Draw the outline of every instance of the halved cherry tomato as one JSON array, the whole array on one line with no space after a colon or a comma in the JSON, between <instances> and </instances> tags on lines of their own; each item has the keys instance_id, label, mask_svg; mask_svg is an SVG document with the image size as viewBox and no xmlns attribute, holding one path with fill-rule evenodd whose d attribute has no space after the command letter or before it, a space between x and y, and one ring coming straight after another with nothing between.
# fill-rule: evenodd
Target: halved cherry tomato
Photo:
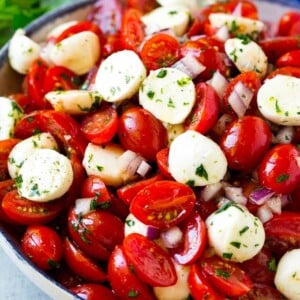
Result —
<instances>
[{"instance_id":1,"label":"halved cherry tomato","mask_svg":"<svg viewBox=\"0 0 300 300\"><path fill-rule=\"evenodd\" d=\"M295 190L300 183L300 171L299 164L300 152L298 148L294 145L290 144L282 144L275 146L267 152L259 166L258 171L258 176L260 184L278 193L286 194L291 192Z\"/></svg>"},{"instance_id":2,"label":"halved cherry tomato","mask_svg":"<svg viewBox=\"0 0 300 300\"><path fill-rule=\"evenodd\" d=\"M275 77L277 75L286 75L295 77L300 78L300 67L292 66L287 66L283 67L276 69L267 75L266 80Z\"/></svg>"},{"instance_id":3,"label":"halved cherry tomato","mask_svg":"<svg viewBox=\"0 0 300 300\"><path fill-rule=\"evenodd\" d=\"M130 233L123 241L123 246L124 252L129 263L132 264L138 276L145 282L153 286L160 286L162 287L172 285L177 281L177 276L174 265L168 254L159 246L153 241L149 240L142 235L135 233Z\"/></svg>"},{"instance_id":4,"label":"halved cherry tomato","mask_svg":"<svg viewBox=\"0 0 300 300\"><path fill-rule=\"evenodd\" d=\"M153 70L164 67L168 67L175 63L180 57L180 44L178 40L173 36L169 34L165 33L159 33L155 34L145 41L141 49L140 54L142 60L148 70Z\"/></svg>"},{"instance_id":5,"label":"halved cherry tomato","mask_svg":"<svg viewBox=\"0 0 300 300\"><path fill-rule=\"evenodd\" d=\"M74 208L71 208L69 212L68 221L68 230L70 235L82 251L91 257L98 260L107 260L109 257L111 252L117 244L121 244L124 236L124 224L119 218L103 210L93 210L86 214L77 214Z\"/></svg>"},{"instance_id":6,"label":"halved cherry tomato","mask_svg":"<svg viewBox=\"0 0 300 300\"><path fill-rule=\"evenodd\" d=\"M253 287L250 291L250 292L245 295L238 298L240 300L272 300L280 300L284 299L282 294L272 286L267 285L263 284L255 283L254 282Z\"/></svg>"},{"instance_id":7,"label":"halved cherry tomato","mask_svg":"<svg viewBox=\"0 0 300 300\"><path fill-rule=\"evenodd\" d=\"M56 231L49 227L42 225L32 225L27 228L23 237L21 241L21 247L24 254L35 264L40 268L44 270L48 270L58 268L60 264L62 258L63 252L62 242L60 237Z\"/></svg>"},{"instance_id":8,"label":"halved cherry tomato","mask_svg":"<svg viewBox=\"0 0 300 300\"><path fill-rule=\"evenodd\" d=\"M201 268L199 263L194 263L191 267L191 269L188 278L188 283L190 291L191 294L194 299L217 300L226 300L225 296L222 295L216 292L209 282L208 280L202 272Z\"/></svg>"},{"instance_id":9,"label":"halved cherry tomato","mask_svg":"<svg viewBox=\"0 0 300 300\"><path fill-rule=\"evenodd\" d=\"M220 101L218 96L216 92L213 87L206 83L202 82L196 85L196 103L192 111L189 115L184 124L185 128L188 129L197 131L203 134L207 133L214 125L218 118Z\"/></svg>"},{"instance_id":10,"label":"halved cherry tomato","mask_svg":"<svg viewBox=\"0 0 300 300\"><path fill-rule=\"evenodd\" d=\"M99 284L93 283L85 283L77 286L70 287L69 290L73 293L77 295L80 299L93 300L99 300L99 296L101 296L101 299L106 300L118 300L118 299L115 295L110 289L105 286Z\"/></svg>"},{"instance_id":11,"label":"halved cherry tomato","mask_svg":"<svg viewBox=\"0 0 300 300\"><path fill-rule=\"evenodd\" d=\"M86 76L82 85L80 89L91 91L95 90L94 89L95 82L97 74L99 67L100 66L96 65L90 69Z\"/></svg>"},{"instance_id":12,"label":"halved cherry tomato","mask_svg":"<svg viewBox=\"0 0 300 300\"><path fill-rule=\"evenodd\" d=\"M186 218L192 211L195 205L195 195L192 189L186 185L175 181L167 180L158 181L148 185L146 187L136 194L131 203L130 210L135 216L137 218L144 223L159 228L167 228L177 224Z\"/></svg>"},{"instance_id":13,"label":"halved cherry tomato","mask_svg":"<svg viewBox=\"0 0 300 300\"><path fill-rule=\"evenodd\" d=\"M151 113L144 109L139 107L133 107L124 111L121 116L119 120L118 135L121 145L126 149L136 152L146 159L151 160L155 160L157 152L163 148L167 146L168 141L166 128L162 124L158 119L154 117Z\"/></svg>"},{"instance_id":14,"label":"halved cherry tomato","mask_svg":"<svg viewBox=\"0 0 300 300\"><path fill-rule=\"evenodd\" d=\"M230 297L236 297L244 295L250 291L252 287L252 282L249 276L236 264L232 262L225 261L217 256L212 256L203 258L200 263L202 271L206 276L209 282L213 285L215 289L226 295Z\"/></svg>"},{"instance_id":15,"label":"halved cherry tomato","mask_svg":"<svg viewBox=\"0 0 300 300\"><path fill-rule=\"evenodd\" d=\"M91 142L95 144L104 144L110 142L116 133L118 126L118 117L116 109L112 106L110 104L102 103L99 109L84 116L81 125L81 130L87 139Z\"/></svg>"},{"instance_id":16,"label":"halved cherry tomato","mask_svg":"<svg viewBox=\"0 0 300 300\"><path fill-rule=\"evenodd\" d=\"M130 204L137 193L150 184L159 181L163 179L163 177L161 174L157 174L152 177L125 185L117 189L117 194L120 199L126 204L128 205Z\"/></svg>"},{"instance_id":17,"label":"halved cherry tomato","mask_svg":"<svg viewBox=\"0 0 300 300\"><path fill-rule=\"evenodd\" d=\"M253 170L262 159L271 145L272 134L267 123L262 118L254 116L245 116L232 122L228 127L220 141L220 146L226 156L229 168L235 170L246 171Z\"/></svg>"},{"instance_id":18,"label":"halved cherry tomato","mask_svg":"<svg viewBox=\"0 0 300 300\"><path fill-rule=\"evenodd\" d=\"M280 57L278 59L276 62L276 65L278 68L288 66L300 67L300 49L298 50L296 50L290 51L284 54Z\"/></svg>"},{"instance_id":19,"label":"halved cherry tomato","mask_svg":"<svg viewBox=\"0 0 300 300\"><path fill-rule=\"evenodd\" d=\"M298 248L300 247L300 214L292 212L283 212L279 215L276 215L270 220L264 224L265 231L266 235L266 246L274 253L279 256L283 254L287 251L291 249Z\"/></svg>"},{"instance_id":20,"label":"halved cherry tomato","mask_svg":"<svg viewBox=\"0 0 300 300\"><path fill-rule=\"evenodd\" d=\"M290 29L289 34L289 36L293 36L298 35L300 34L300 19L294 23Z\"/></svg>"},{"instance_id":21,"label":"halved cherry tomato","mask_svg":"<svg viewBox=\"0 0 300 300\"><path fill-rule=\"evenodd\" d=\"M140 11L134 8L129 8L124 11L124 13L122 23L121 32L121 36L123 48L126 49L132 50L137 52L139 47L144 39L145 38L144 25L142 21L141 20L142 15Z\"/></svg>"},{"instance_id":22,"label":"halved cherry tomato","mask_svg":"<svg viewBox=\"0 0 300 300\"><path fill-rule=\"evenodd\" d=\"M13 221L17 224L27 225L32 224L43 224L55 219L58 215L64 208L64 203L59 199L54 201L46 202L41 202L31 201L24 198L19 195L17 189L14 189L5 194L2 200L2 208L5 214Z\"/></svg>"},{"instance_id":23,"label":"halved cherry tomato","mask_svg":"<svg viewBox=\"0 0 300 300\"><path fill-rule=\"evenodd\" d=\"M152 293L147 285L139 279L135 270L134 266L128 262L125 256L122 246L116 246L111 255L108 262L108 271L109 281L116 295L123 299L133 299L153 300L155 299Z\"/></svg>"},{"instance_id":24,"label":"halved cherry tomato","mask_svg":"<svg viewBox=\"0 0 300 300\"><path fill-rule=\"evenodd\" d=\"M11 221L5 213L2 208L2 202L4 195L14 189L14 180L10 179L7 180L1 181L0 182L0 221L2 221L6 223L11 223Z\"/></svg>"},{"instance_id":25,"label":"halved cherry tomato","mask_svg":"<svg viewBox=\"0 0 300 300\"><path fill-rule=\"evenodd\" d=\"M197 191L195 192L196 196L196 201L195 208L198 213L199 213L203 220L207 220L205 219L212 213L218 209L217 204L217 202L212 199L210 201L206 201L202 199L201 194L201 192Z\"/></svg>"},{"instance_id":26,"label":"halved cherry tomato","mask_svg":"<svg viewBox=\"0 0 300 300\"><path fill-rule=\"evenodd\" d=\"M181 245L175 249L171 249L171 253L174 258L179 264L184 265L193 263L201 256L205 249L207 242L207 231L206 226L200 215L194 210L182 223L178 225L183 233L183 241Z\"/></svg>"},{"instance_id":27,"label":"halved cherry tomato","mask_svg":"<svg viewBox=\"0 0 300 300\"><path fill-rule=\"evenodd\" d=\"M300 20L300 13L297 11L288 11L284 13L283 13L280 18L278 22L277 35L280 36L288 36L292 27L294 23Z\"/></svg>"},{"instance_id":28,"label":"halved cherry tomato","mask_svg":"<svg viewBox=\"0 0 300 300\"><path fill-rule=\"evenodd\" d=\"M36 110L37 107L34 105L34 101L32 99L27 93L23 92L23 93L10 94L8 97L11 99L12 99L17 102L19 106L23 109L25 113L29 113L35 110Z\"/></svg>"},{"instance_id":29,"label":"halved cherry tomato","mask_svg":"<svg viewBox=\"0 0 300 300\"><path fill-rule=\"evenodd\" d=\"M157 152L156 157L156 162L158 167L160 171L166 179L173 179L173 178L169 171L168 161L169 153L169 148L164 148Z\"/></svg>"},{"instance_id":30,"label":"halved cherry tomato","mask_svg":"<svg viewBox=\"0 0 300 300\"><path fill-rule=\"evenodd\" d=\"M128 0L127 2L127 6L130 8L134 8L139 10L143 13L146 13L151 11L157 7L158 7L158 5L157 1L153 0Z\"/></svg>"},{"instance_id":31,"label":"halved cherry tomato","mask_svg":"<svg viewBox=\"0 0 300 300\"><path fill-rule=\"evenodd\" d=\"M107 278L105 273L98 264L88 257L70 241L70 239L66 237L63 242L63 255L64 259L72 271L80 276L84 279L88 281L95 282L104 282Z\"/></svg>"}]
</instances>

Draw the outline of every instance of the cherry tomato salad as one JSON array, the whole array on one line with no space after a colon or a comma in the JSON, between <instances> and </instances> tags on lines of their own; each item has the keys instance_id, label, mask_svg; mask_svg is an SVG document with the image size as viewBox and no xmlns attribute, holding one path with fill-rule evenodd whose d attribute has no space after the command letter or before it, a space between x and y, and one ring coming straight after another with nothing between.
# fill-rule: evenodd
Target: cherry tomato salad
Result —
<instances>
[{"instance_id":1,"label":"cherry tomato salad","mask_svg":"<svg viewBox=\"0 0 300 300\"><path fill-rule=\"evenodd\" d=\"M84 299L144 299L172 300L199 299L300 299L300 49L300 11L288 11L274 25L260 19L257 7L250 0L234 0L198 7L197 1L129 0L125 3L117 0L96 1L86 19L60 24L48 33L43 44L39 44L26 35L22 28L16 31L10 42L8 56L11 67L24 78L20 92L0 96L0 219L18 236L23 253L39 268L50 275L73 293Z\"/></svg>"}]
</instances>

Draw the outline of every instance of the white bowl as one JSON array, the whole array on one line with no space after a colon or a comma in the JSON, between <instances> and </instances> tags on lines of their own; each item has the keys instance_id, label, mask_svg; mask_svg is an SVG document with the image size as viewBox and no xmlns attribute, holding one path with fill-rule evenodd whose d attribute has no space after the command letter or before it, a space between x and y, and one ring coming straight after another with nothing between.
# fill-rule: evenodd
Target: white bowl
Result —
<instances>
[{"instance_id":1,"label":"white bowl","mask_svg":"<svg viewBox=\"0 0 300 300\"><path fill-rule=\"evenodd\" d=\"M53 299L64 300L68 300L79 299L61 285L55 281L44 272L36 268L23 254L18 243L9 232L8 225L0 224L0 246L18 268L27 277L35 284L46 294ZM91 9L94 0L81 0L69 5L64 6L49 13L32 22L26 29L27 34L37 41L42 41L46 34L50 29L63 22L71 20L83 20ZM7 60L8 45L5 45L0 51L0 95L6 95L7 93L16 92L20 89L21 77L14 72L10 67ZM287 2L290 2L290 5L296 5L297 1L280 1L282 4L264 1L255 1L259 9L261 19L269 21L278 20L282 13L295 8L290 8L293 6L287 6ZM1 267L0 272L6 272ZM2 298L0 293L0 298ZM299 1L298 6L299 9Z\"/></svg>"}]
</instances>

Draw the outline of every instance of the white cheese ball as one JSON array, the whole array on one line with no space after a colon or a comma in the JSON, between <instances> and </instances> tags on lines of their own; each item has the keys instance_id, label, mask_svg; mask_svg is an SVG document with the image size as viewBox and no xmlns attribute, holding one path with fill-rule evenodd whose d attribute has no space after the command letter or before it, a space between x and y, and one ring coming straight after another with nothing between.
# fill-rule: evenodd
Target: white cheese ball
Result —
<instances>
[{"instance_id":1,"label":"white cheese ball","mask_svg":"<svg viewBox=\"0 0 300 300\"><path fill-rule=\"evenodd\" d=\"M227 161L225 156L221 149L215 142L203 135L193 130L188 130L182 134L178 135L171 144L170 148L168 161L169 165L169 171L176 181L194 186L204 186L210 184L217 183L222 180L226 173L227 169Z\"/></svg>"},{"instance_id":2,"label":"white cheese ball","mask_svg":"<svg viewBox=\"0 0 300 300\"><path fill-rule=\"evenodd\" d=\"M21 196L33 201L42 202L46 202L57 199L65 194L69 189L73 181L73 169L70 160L65 156L52 149L36 149L24 162L19 171L19 173L16 179L18 191Z\"/></svg>"},{"instance_id":3,"label":"white cheese ball","mask_svg":"<svg viewBox=\"0 0 300 300\"><path fill-rule=\"evenodd\" d=\"M276 288L286 297L291 300L300 300L300 249L295 249L285 253L281 258L278 263L274 281Z\"/></svg>"},{"instance_id":4,"label":"white cheese ball","mask_svg":"<svg viewBox=\"0 0 300 300\"><path fill-rule=\"evenodd\" d=\"M261 221L247 210L246 207L237 204L233 202L226 203L215 212L210 215L206 220L206 226L207 224L209 245L215 250L216 254L225 259L236 262L242 262L253 258L263 247L265 239L265 233L263 225Z\"/></svg>"},{"instance_id":5,"label":"white cheese ball","mask_svg":"<svg viewBox=\"0 0 300 300\"><path fill-rule=\"evenodd\" d=\"M138 233L144 236L147 236L149 225L144 224L144 223L137 219L134 215L130 213L127 217L125 221L124 228L124 235L125 237L132 233Z\"/></svg>"}]
</instances>

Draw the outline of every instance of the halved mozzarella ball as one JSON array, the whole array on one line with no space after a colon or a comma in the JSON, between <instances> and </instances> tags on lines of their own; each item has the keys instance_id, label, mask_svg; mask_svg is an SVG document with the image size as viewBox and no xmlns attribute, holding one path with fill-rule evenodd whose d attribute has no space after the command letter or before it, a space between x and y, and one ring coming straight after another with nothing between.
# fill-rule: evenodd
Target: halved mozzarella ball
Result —
<instances>
[{"instance_id":1,"label":"halved mozzarella ball","mask_svg":"<svg viewBox=\"0 0 300 300\"><path fill-rule=\"evenodd\" d=\"M185 129L182 123L178 124L163 123L163 124L167 130L168 138L169 146L177 136L185 132Z\"/></svg>"},{"instance_id":2,"label":"halved mozzarella ball","mask_svg":"<svg viewBox=\"0 0 300 300\"><path fill-rule=\"evenodd\" d=\"M182 36L187 30L190 18L190 11L186 6L182 5L172 5L159 7L153 10L141 18L142 22L146 25L146 33L149 35L155 32L165 29L170 29L178 36Z\"/></svg>"},{"instance_id":3,"label":"halved mozzarella ball","mask_svg":"<svg viewBox=\"0 0 300 300\"><path fill-rule=\"evenodd\" d=\"M263 116L267 119L272 122L280 125L291 126L300 126L300 79L292 76L282 75L278 75L270 79L267 79L258 91L257 100L258 107Z\"/></svg>"},{"instance_id":4,"label":"halved mozzarella ball","mask_svg":"<svg viewBox=\"0 0 300 300\"><path fill-rule=\"evenodd\" d=\"M256 255L260 251L264 244L265 238L265 233L263 225L259 219L248 211L246 207L237 204L233 202L226 203L213 213L206 219L206 223L208 231L208 235L209 245L215 250L216 254L225 259L236 262L242 262L250 259Z\"/></svg>"},{"instance_id":5,"label":"halved mozzarella ball","mask_svg":"<svg viewBox=\"0 0 300 300\"><path fill-rule=\"evenodd\" d=\"M139 57L134 51L128 50L121 50L123 51L116 52L111 55L102 62L96 76L95 85L95 90L99 92L107 102L119 102L130 98L137 93L140 85L146 76L146 69L143 63Z\"/></svg>"},{"instance_id":6,"label":"halved mozzarella ball","mask_svg":"<svg viewBox=\"0 0 300 300\"><path fill-rule=\"evenodd\" d=\"M196 97L195 86L191 78L181 71L174 68L162 68L154 71L151 71L147 78L143 81L139 91L139 103L145 109L152 113L155 117L164 122L172 124L179 124L183 122L192 110Z\"/></svg>"},{"instance_id":7,"label":"halved mozzarella ball","mask_svg":"<svg viewBox=\"0 0 300 300\"><path fill-rule=\"evenodd\" d=\"M217 29L226 26L231 33L234 34L246 34L252 37L253 38L257 38L261 32L265 31L265 25L262 21L250 19L250 18L239 16L235 16L230 14L224 13L211 13L209 16L209 20L211 25Z\"/></svg>"},{"instance_id":8,"label":"halved mozzarella ball","mask_svg":"<svg viewBox=\"0 0 300 300\"><path fill-rule=\"evenodd\" d=\"M18 29L13 36L9 44L8 54L9 62L12 68L16 71L21 74L27 74L32 63L32 62L38 58L41 51L41 46L37 43L25 35L25 31L22 29Z\"/></svg>"},{"instance_id":9,"label":"halved mozzarella ball","mask_svg":"<svg viewBox=\"0 0 300 300\"><path fill-rule=\"evenodd\" d=\"M90 31L84 31L73 35L63 40L55 45L55 47L51 47L49 51L49 57L54 64L55 65L63 66L69 69L78 75L82 75L87 73L97 62L100 56L100 42L98 36L94 33Z\"/></svg>"},{"instance_id":10,"label":"halved mozzarella ball","mask_svg":"<svg viewBox=\"0 0 300 300\"><path fill-rule=\"evenodd\" d=\"M174 285L166 287L154 287L153 290L155 295L158 300L184 300L189 299L190 292L188 284L188 278L190 270L191 267L186 265L187 266L181 265L179 264L174 261L173 261L177 275L177 281Z\"/></svg>"},{"instance_id":11,"label":"halved mozzarella ball","mask_svg":"<svg viewBox=\"0 0 300 300\"><path fill-rule=\"evenodd\" d=\"M182 0L157 0L157 1L161 6L165 6L169 7L173 5L175 5L186 6L190 11L193 16L198 10L200 8L199 1L195 0L188 0L190 1Z\"/></svg>"},{"instance_id":12,"label":"halved mozzarella ball","mask_svg":"<svg viewBox=\"0 0 300 300\"><path fill-rule=\"evenodd\" d=\"M10 177L14 179L18 176L19 171L25 160L37 149L42 149L44 148L49 149L58 150L58 146L53 136L49 133L41 133L30 137L18 143L11 151L8 158L8 170Z\"/></svg>"},{"instance_id":13,"label":"halved mozzarella ball","mask_svg":"<svg viewBox=\"0 0 300 300\"><path fill-rule=\"evenodd\" d=\"M68 90L66 91L55 91L47 93L45 97L56 111L61 111L73 115L78 115L85 114L89 112L93 109L97 108L101 101L101 97L98 92L92 92L84 90Z\"/></svg>"},{"instance_id":14,"label":"halved mozzarella ball","mask_svg":"<svg viewBox=\"0 0 300 300\"><path fill-rule=\"evenodd\" d=\"M73 181L73 171L71 163L67 157L52 149L36 149L24 162L19 171L17 183L18 192L21 196L33 201L41 202L45 202L57 199L65 194L69 189Z\"/></svg>"},{"instance_id":15,"label":"halved mozzarella ball","mask_svg":"<svg viewBox=\"0 0 300 300\"><path fill-rule=\"evenodd\" d=\"M268 61L267 57L261 47L255 42L250 40L246 40L241 38L234 38L228 39L225 43L225 51L227 55L228 55L240 72L255 71L260 78L264 78L267 72L268 65Z\"/></svg>"},{"instance_id":16,"label":"halved mozzarella ball","mask_svg":"<svg viewBox=\"0 0 300 300\"><path fill-rule=\"evenodd\" d=\"M14 100L4 97L0 97L0 108L1 106L0 113L0 140L3 140L14 137L14 131L16 123L22 118L24 114L22 109Z\"/></svg>"},{"instance_id":17,"label":"halved mozzarella ball","mask_svg":"<svg viewBox=\"0 0 300 300\"><path fill-rule=\"evenodd\" d=\"M189 130L175 138L170 147L168 162L169 164L169 171L176 181L194 186L204 186L208 184L216 183L222 180L227 170L227 161L225 156L219 146L213 141L207 137L193 130Z\"/></svg>"},{"instance_id":18,"label":"halved mozzarella ball","mask_svg":"<svg viewBox=\"0 0 300 300\"><path fill-rule=\"evenodd\" d=\"M147 236L149 225L147 225L143 223L139 220L132 214L130 213L127 217L125 221L124 232L125 237L128 235L132 233L138 233L144 236Z\"/></svg>"},{"instance_id":19,"label":"halved mozzarella ball","mask_svg":"<svg viewBox=\"0 0 300 300\"><path fill-rule=\"evenodd\" d=\"M274 281L276 288L286 297L291 300L299 300L300 298L300 249L293 249L293 250L286 252L281 258L278 263Z\"/></svg>"}]
</instances>

